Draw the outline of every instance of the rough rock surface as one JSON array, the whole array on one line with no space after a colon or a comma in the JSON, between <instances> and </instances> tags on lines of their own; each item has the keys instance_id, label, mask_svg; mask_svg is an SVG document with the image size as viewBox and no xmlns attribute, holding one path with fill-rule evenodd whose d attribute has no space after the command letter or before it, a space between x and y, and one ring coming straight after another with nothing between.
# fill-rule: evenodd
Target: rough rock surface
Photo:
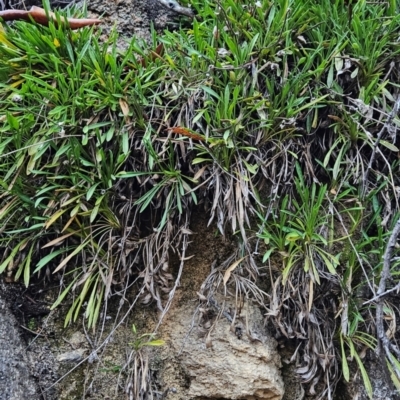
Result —
<instances>
[{"instance_id":1,"label":"rough rock surface","mask_svg":"<svg viewBox=\"0 0 400 400\"><path fill-rule=\"evenodd\" d=\"M147 42L150 46L152 37L151 32L151 24L157 29L164 29L173 19L178 17L178 15L165 9L157 0L120 0L116 1L92 0L87 3L90 18L95 17L101 18L102 22L100 26L102 30L102 39L108 37L113 28L119 33L119 39L117 44L118 48L122 50L127 48L131 39Z\"/></svg>"},{"instance_id":2,"label":"rough rock surface","mask_svg":"<svg viewBox=\"0 0 400 400\"><path fill-rule=\"evenodd\" d=\"M371 383L373 392L372 396L373 400L399 400L399 393L390 387L390 376L386 376L385 372L377 358L375 353L371 351L367 351L363 361L365 367ZM370 398L364 386L360 371L354 361L350 366L351 381L343 387L339 388L338 393L337 400L345 400L349 399L364 400L369 400Z\"/></svg>"},{"instance_id":3,"label":"rough rock surface","mask_svg":"<svg viewBox=\"0 0 400 400\"><path fill-rule=\"evenodd\" d=\"M1 295L0 289L0 400L16 400L27 399L34 400L39 399L37 392L37 387L34 379L30 372L30 369L26 352L26 346L20 338L20 330L17 322L14 316L10 311Z\"/></svg>"},{"instance_id":4,"label":"rough rock surface","mask_svg":"<svg viewBox=\"0 0 400 400\"><path fill-rule=\"evenodd\" d=\"M188 382L187 397L194 400L213 399L279 400L283 398L284 388L280 370L280 359L276 350L276 341L269 336L262 325L262 315L256 306L247 305L242 315L236 318L233 323L229 319L229 312L222 313L219 319L214 318L219 310L208 310L208 317L200 319L200 325L192 329L188 336L194 309L190 306L173 312L167 322L164 331L169 330L170 344L177 356L172 365L181 365L178 369L182 371ZM212 328L210 335L204 331L204 326L208 327L211 323ZM175 398L185 398L180 387L180 396ZM215 312L214 317L209 314Z\"/></svg>"}]
</instances>

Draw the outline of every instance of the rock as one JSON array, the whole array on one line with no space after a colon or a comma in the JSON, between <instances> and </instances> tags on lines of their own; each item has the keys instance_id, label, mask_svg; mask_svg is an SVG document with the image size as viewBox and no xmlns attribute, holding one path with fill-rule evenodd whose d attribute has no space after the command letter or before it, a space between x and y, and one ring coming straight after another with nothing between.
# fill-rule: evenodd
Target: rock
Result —
<instances>
[{"instance_id":1,"label":"rock","mask_svg":"<svg viewBox=\"0 0 400 400\"><path fill-rule=\"evenodd\" d=\"M27 345L20 339L20 330L17 321L8 308L4 300L1 296L1 287L0 289L0 400L16 400L27 399L34 400L39 399L36 383L30 372L29 363L25 349Z\"/></svg>"},{"instance_id":2,"label":"rock","mask_svg":"<svg viewBox=\"0 0 400 400\"><path fill-rule=\"evenodd\" d=\"M75 350L69 351L61 354L57 356L57 361L60 362L78 362L82 360L84 355L86 351L85 349L77 349Z\"/></svg>"},{"instance_id":3,"label":"rock","mask_svg":"<svg viewBox=\"0 0 400 400\"><path fill-rule=\"evenodd\" d=\"M195 400L205 399L282 400L284 389L280 371L280 359L276 350L276 343L274 339L268 336L262 325L263 318L258 308L248 303L243 309L241 316L236 318L232 329L230 314L225 312L215 324L210 336L211 340L199 336L202 330L201 326L193 329L190 335L186 337L192 321L193 308L189 307L177 310L170 310L171 316L165 324L170 336L170 342L181 368L189 381L187 394L187 398ZM215 320L205 321L203 317L201 324L206 326L214 324ZM248 336L246 326L250 327ZM165 332L161 335L165 340ZM172 387L173 382L165 382L170 383Z\"/></svg>"},{"instance_id":4,"label":"rock","mask_svg":"<svg viewBox=\"0 0 400 400\"><path fill-rule=\"evenodd\" d=\"M87 343L87 340L85 336L82 332L77 331L73 333L68 341L69 344L75 349Z\"/></svg>"},{"instance_id":5,"label":"rock","mask_svg":"<svg viewBox=\"0 0 400 400\"><path fill-rule=\"evenodd\" d=\"M370 380L372 388L373 394L372 398L375 400L398 400L400 397L400 392L394 389L389 373L387 377L384 369L379 359L373 351L368 350L365 356L362 360ZM343 395L342 397L338 396L339 400L346 399L369 400L370 398L365 388L360 370L355 362L350 363L350 382L341 382L345 385L338 392Z\"/></svg>"}]
</instances>

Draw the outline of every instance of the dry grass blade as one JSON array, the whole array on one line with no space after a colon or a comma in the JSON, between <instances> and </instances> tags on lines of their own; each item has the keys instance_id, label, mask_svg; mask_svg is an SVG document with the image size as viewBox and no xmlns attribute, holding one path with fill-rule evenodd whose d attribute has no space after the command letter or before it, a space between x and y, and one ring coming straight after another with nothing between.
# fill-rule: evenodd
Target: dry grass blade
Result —
<instances>
[{"instance_id":1,"label":"dry grass blade","mask_svg":"<svg viewBox=\"0 0 400 400\"><path fill-rule=\"evenodd\" d=\"M224 274L223 279L223 283L225 287L226 285L226 284L231 276L232 271L236 269L235 268L247 257L243 257L233 263L232 265L228 267Z\"/></svg>"}]
</instances>

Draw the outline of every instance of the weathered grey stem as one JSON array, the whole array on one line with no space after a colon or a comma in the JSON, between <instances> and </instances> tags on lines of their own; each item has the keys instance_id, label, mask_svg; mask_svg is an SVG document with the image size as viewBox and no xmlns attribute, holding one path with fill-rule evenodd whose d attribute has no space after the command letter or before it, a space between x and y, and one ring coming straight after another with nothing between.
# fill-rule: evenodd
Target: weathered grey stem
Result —
<instances>
[{"instance_id":1,"label":"weathered grey stem","mask_svg":"<svg viewBox=\"0 0 400 400\"><path fill-rule=\"evenodd\" d=\"M377 350L382 362L382 366L386 371L386 376L389 376L389 380L388 384L391 384L389 371L387 369L386 363L382 354L382 348L393 369L396 375L400 378L400 372L392 358L394 352L394 356L400 359L400 351L396 345L392 343L386 335L383 321L384 317L383 312L383 296L386 292L386 282L391 276L390 269L391 259L400 231L400 217L394 227L388 242L383 258L383 266L377 294L376 313L376 322L378 341L379 341ZM394 399L398 399L399 397L395 395Z\"/></svg>"},{"instance_id":2,"label":"weathered grey stem","mask_svg":"<svg viewBox=\"0 0 400 400\"><path fill-rule=\"evenodd\" d=\"M373 150L366 170L363 178L362 197L366 196L368 189L368 181L369 173L376 158L376 154L379 149L378 147L383 135L388 129L391 125L400 108L400 96L395 102L392 110L389 114L387 120L377 135L376 141L373 146Z\"/></svg>"}]
</instances>

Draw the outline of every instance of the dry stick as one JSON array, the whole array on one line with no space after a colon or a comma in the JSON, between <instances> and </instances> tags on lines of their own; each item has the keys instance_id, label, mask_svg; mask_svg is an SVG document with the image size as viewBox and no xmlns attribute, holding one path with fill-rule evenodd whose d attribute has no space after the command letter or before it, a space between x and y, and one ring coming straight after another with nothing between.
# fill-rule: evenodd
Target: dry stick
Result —
<instances>
[{"instance_id":1,"label":"dry stick","mask_svg":"<svg viewBox=\"0 0 400 400\"><path fill-rule=\"evenodd\" d=\"M379 132L377 136L376 140L373 146L373 149L370 160L368 164L366 172L365 172L363 180L364 182L361 193L361 197L364 197L367 191L368 187L368 176L376 157L377 149L378 151L378 146L384 133L386 132L392 123L394 118L397 114L400 108L400 95L394 104L393 108L389 114L387 119L382 128Z\"/></svg>"},{"instance_id":2,"label":"dry stick","mask_svg":"<svg viewBox=\"0 0 400 400\"><path fill-rule=\"evenodd\" d=\"M400 360L400 351L396 345L390 342L385 332L383 320L383 296L386 292L386 281L391 278L390 267L392 255L397 241L397 238L400 233L400 217L396 223L389 239L383 258L383 266L377 294L376 315L376 322L378 341L377 354L382 357L382 346L386 356L398 378L400 378L400 371L392 358L391 350ZM382 367L386 370L386 374L390 376L386 363L383 358L383 363ZM398 396L393 398L399 398Z\"/></svg>"},{"instance_id":3,"label":"dry stick","mask_svg":"<svg viewBox=\"0 0 400 400\"><path fill-rule=\"evenodd\" d=\"M0 11L0 16L4 21L23 20L29 22L34 21L39 24L46 26L48 26L51 20L55 25L59 24L57 18L53 12L47 11L40 7L32 6L29 11L23 10L17 10L11 9ZM60 23L66 25L73 30L82 28L88 26L97 25L101 23L100 19L72 18L60 17Z\"/></svg>"},{"instance_id":4,"label":"dry stick","mask_svg":"<svg viewBox=\"0 0 400 400\"><path fill-rule=\"evenodd\" d=\"M364 302L362 306L375 302L381 298L386 296L391 293L395 291L399 291L400 289L400 281L396 286L390 289L381 294L376 296L369 300Z\"/></svg>"}]
</instances>

